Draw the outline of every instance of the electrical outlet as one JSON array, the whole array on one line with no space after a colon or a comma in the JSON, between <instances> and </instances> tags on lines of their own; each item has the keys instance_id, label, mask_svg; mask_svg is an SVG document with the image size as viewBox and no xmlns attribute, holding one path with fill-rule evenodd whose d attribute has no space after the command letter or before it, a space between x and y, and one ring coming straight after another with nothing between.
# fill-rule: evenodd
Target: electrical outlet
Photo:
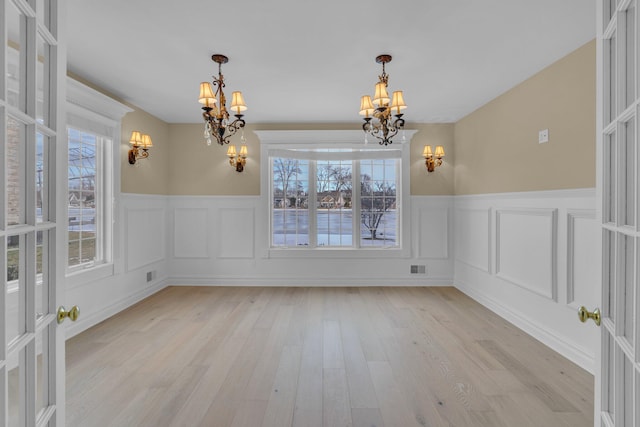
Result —
<instances>
[{"instance_id":1,"label":"electrical outlet","mask_svg":"<svg viewBox=\"0 0 640 427\"><path fill-rule=\"evenodd\" d=\"M549 141L549 129L539 130L539 144L546 143Z\"/></svg>"},{"instance_id":2,"label":"electrical outlet","mask_svg":"<svg viewBox=\"0 0 640 427\"><path fill-rule=\"evenodd\" d=\"M149 282L153 280L153 271L149 271L148 273L147 271L146 277L146 281Z\"/></svg>"}]
</instances>

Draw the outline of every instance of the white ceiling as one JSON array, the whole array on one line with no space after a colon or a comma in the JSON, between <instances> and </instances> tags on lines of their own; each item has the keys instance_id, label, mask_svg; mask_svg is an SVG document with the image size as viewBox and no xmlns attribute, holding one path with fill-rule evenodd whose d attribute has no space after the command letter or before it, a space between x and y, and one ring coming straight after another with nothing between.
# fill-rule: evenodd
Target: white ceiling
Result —
<instances>
[{"instance_id":1,"label":"white ceiling","mask_svg":"<svg viewBox=\"0 0 640 427\"><path fill-rule=\"evenodd\" d=\"M382 67L374 62L377 54L386 53L393 55L393 61L387 65L390 91L403 89L408 107L404 114L407 122L451 122L459 119L595 37L595 0L323 0L240 0L229 2L198 0L68 0L68 70L169 123L201 123L201 110L197 100L199 83L211 79L218 66L209 59L213 53L225 53L231 60L222 68L228 91L241 90L249 107L244 116L248 123L282 123L361 122L358 113L361 95L372 93Z\"/></svg>"}]
</instances>

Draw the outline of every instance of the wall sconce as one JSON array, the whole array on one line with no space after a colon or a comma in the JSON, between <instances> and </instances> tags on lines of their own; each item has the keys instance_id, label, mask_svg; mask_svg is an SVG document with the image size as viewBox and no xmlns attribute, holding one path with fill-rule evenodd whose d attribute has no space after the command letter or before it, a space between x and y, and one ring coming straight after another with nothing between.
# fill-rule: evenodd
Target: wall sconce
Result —
<instances>
[{"instance_id":1,"label":"wall sconce","mask_svg":"<svg viewBox=\"0 0 640 427\"><path fill-rule=\"evenodd\" d=\"M149 135L145 134L142 134L138 131L133 131L129 142L132 146L128 153L128 158L129 164L134 165L138 159L143 159L149 157L149 148L153 147L152 141Z\"/></svg>"},{"instance_id":2,"label":"wall sconce","mask_svg":"<svg viewBox=\"0 0 640 427\"><path fill-rule=\"evenodd\" d=\"M437 166L442 165L442 159L445 155L443 146L435 146L435 153L432 152L432 147L428 145L424 145L423 157L425 158L425 162L428 172L433 172Z\"/></svg>"},{"instance_id":3,"label":"wall sconce","mask_svg":"<svg viewBox=\"0 0 640 427\"><path fill-rule=\"evenodd\" d=\"M236 169L237 172L242 172L246 163L247 153L248 155L247 146L243 144L241 146L239 154L238 154L234 145L230 145L227 151L227 155L229 158L229 164Z\"/></svg>"}]
</instances>

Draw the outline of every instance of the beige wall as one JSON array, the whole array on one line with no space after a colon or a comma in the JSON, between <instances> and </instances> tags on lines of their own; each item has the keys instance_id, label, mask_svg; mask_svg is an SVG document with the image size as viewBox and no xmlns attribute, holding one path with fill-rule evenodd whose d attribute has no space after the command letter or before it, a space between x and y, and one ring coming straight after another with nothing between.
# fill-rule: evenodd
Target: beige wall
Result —
<instances>
[{"instance_id":1,"label":"beige wall","mask_svg":"<svg viewBox=\"0 0 640 427\"><path fill-rule=\"evenodd\" d=\"M122 121L120 153L121 163L121 192L130 193L167 195L169 190L170 152L170 125L140 109L126 114ZM137 130L142 133L150 135L154 146L149 150L150 158L138 160L135 165L130 165L128 161L129 139L133 130Z\"/></svg>"},{"instance_id":2,"label":"beige wall","mask_svg":"<svg viewBox=\"0 0 640 427\"><path fill-rule=\"evenodd\" d=\"M592 41L490 102L456 123L454 128L455 150L455 194L471 194L581 188L595 187L595 41ZM549 129L549 143L538 144L538 130Z\"/></svg>"},{"instance_id":3,"label":"beige wall","mask_svg":"<svg viewBox=\"0 0 640 427\"><path fill-rule=\"evenodd\" d=\"M411 142L411 155L410 160L411 164L410 177L411 181L410 190L410 195L450 195L454 194L454 161L455 157L454 142L454 124L419 124L417 125L408 127L419 130L414 135ZM442 165L436 168L434 172L429 173L427 170L424 157L422 155L425 145L431 145L434 150L436 145L442 145L445 151L445 155Z\"/></svg>"},{"instance_id":4,"label":"beige wall","mask_svg":"<svg viewBox=\"0 0 640 427\"><path fill-rule=\"evenodd\" d=\"M121 162L121 193L155 194L163 195L168 194L169 172L169 125L165 122L129 103L78 75L68 73L69 77L132 108L134 111L126 114L123 118L121 124L120 158ZM128 151L131 147L129 143L130 136L133 129L152 136L153 148L149 150L150 155L148 159L140 160L134 165L128 164Z\"/></svg>"},{"instance_id":5,"label":"beige wall","mask_svg":"<svg viewBox=\"0 0 640 427\"><path fill-rule=\"evenodd\" d=\"M592 41L472 113L454 124L408 124L408 128L417 130L411 141L410 195L441 195L494 193L595 187L595 41ZM121 159L121 191L127 193L184 195L260 195L260 144L253 130L289 130L358 129L359 124L247 124L245 132L249 153L245 172L239 173L229 166L225 147L204 145L203 124L168 124L131 105L136 110L126 115L122 123ZM150 158L132 166L127 163L128 140L133 129L150 134L154 143ZM431 173L427 173L422 154L424 144L444 146L446 154L443 165ZM538 130L549 129L550 143L538 144ZM72 76L98 90L102 90L82 79Z\"/></svg>"},{"instance_id":6,"label":"beige wall","mask_svg":"<svg viewBox=\"0 0 640 427\"><path fill-rule=\"evenodd\" d=\"M249 156L243 173L237 173L229 164L226 155L227 146L222 147L215 144L209 147L205 145L203 136L204 124L170 124L169 129L170 150L169 187L169 195L260 195L260 145L254 130L334 130L355 129L355 125L336 124L247 124L245 131ZM419 131L413 137L411 148L411 195L453 195L453 170L451 163L453 156L453 124L429 124L410 127ZM444 164L434 173L427 174L422 155L424 144L443 145L447 154ZM234 137L231 142L239 145L239 137Z\"/></svg>"},{"instance_id":7,"label":"beige wall","mask_svg":"<svg viewBox=\"0 0 640 427\"><path fill-rule=\"evenodd\" d=\"M173 124L169 126L170 154L169 182L168 195L260 195L260 149L257 136L253 132L253 125L247 125L245 131L245 137L247 141L248 157L244 171L240 173L230 166L226 154L228 146L220 146L214 141L211 146L207 146L204 141L204 124ZM239 146L241 139L237 136L232 138L232 144Z\"/></svg>"}]
</instances>

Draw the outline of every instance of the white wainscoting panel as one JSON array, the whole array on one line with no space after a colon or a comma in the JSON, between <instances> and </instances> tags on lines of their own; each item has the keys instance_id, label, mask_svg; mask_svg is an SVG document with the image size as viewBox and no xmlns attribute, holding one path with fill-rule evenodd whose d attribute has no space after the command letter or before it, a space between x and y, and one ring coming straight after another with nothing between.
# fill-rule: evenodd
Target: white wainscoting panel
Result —
<instances>
[{"instance_id":1,"label":"white wainscoting panel","mask_svg":"<svg viewBox=\"0 0 640 427\"><path fill-rule=\"evenodd\" d=\"M67 339L93 326L166 287L169 270L167 259L168 241L168 213L166 196L135 194L122 194L116 200L114 242L114 256L113 265L104 270L109 274L98 274L92 269L76 273L66 278L66 300L80 307L82 314L76 322L65 322Z\"/></svg>"},{"instance_id":2,"label":"white wainscoting panel","mask_svg":"<svg viewBox=\"0 0 640 427\"><path fill-rule=\"evenodd\" d=\"M410 240L404 243L406 251L332 251L276 250L269 248L269 203L259 196L168 196L169 205L173 213L171 260L171 283L179 285L328 286L439 286L453 284L452 229L453 196L419 196L410 198L408 221L403 225L409 232ZM411 266L424 266L424 273L411 274ZM429 226L425 229L420 226L421 221Z\"/></svg>"},{"instance_id":3,"label":"white wainscoting panel","mask_svg":"<svg viewBox=\"0 0 640 427\"><path fill-rule=\"evenodd\" d=\"M254 258L255 234L255 210L252 208L221 208L218 212L219 216L218 225L218 258Z\"/></svg>"},{"instance_id":4,"label":"white wainscoting panel","mask_svg":"<svg viewBox=\"0 0 640 427\"><path fill-rule=\"evenodd\" d=\"M550 299L556 300L557 279L556 256L556 227L557 209L498 209L496 213L496 276Z\"/></svg>"},{"instance_id":5,"label":"white wainscoting panel","mask_svg":"<svg viewBox=\"0 0 640 427\"><path fill-rule=\"evenodd\" d=\"M126 271L131 271L152 263L158 262L163 260L165 256L165 211L161 208L141 208L125 207L126 239L125 255L126 263Z\"/></svg>"},{"instance_id":6,"label":"white wainscoting panel","mask_svg":"<svg viewBox=\"0 0 640 427\"><path fill-rule=\"evenodd\" d=\"M569 210L567 214L568 233L567 242L567 304L574 308L581 306L592 307L599 306L598 283L600 279L597 275L597 264L601 262L597 257L597 252L592 249L598 244L599 227L597 223L595 210Z\"/></svg>"},{"instance_id":7,"label":"white wainscoting panel","mask_svg":"<svg viewBox=\"0 0 640 427\"><path fill-rule=\"evenodd\" d=\"M462 262L486 272L490 272L491 258L491 223L490 218L491 210L487 208L476 209L464 208L458 208L456 212L455 234L456 238L456 261Z\"/></svg>"},{"instance_id":8,"label":"white wainscoting panel","mask_svg":"<svg viewBox=\"0 0 640 427\"><path fill-rule=\"evenodd\" d=\"M419 219L418 225L419 235L419 241L418 258L443 259L449 259L449 224L450 208L425 208L418 211Z\"/></svg>"},{"instance_id":9,"label":"white wainscoting panel","mask_svg":"<svg viewBox=\"0 0 640 427\"><path fill-rule=\"evenodd\" d=\"M599 283L592 270L597 261L597 235L594 231L596 199L595 189L568 190L456 196L454 204L456 254L454 270L454 282L456 287L544 343L584 368L593 373L598 330L578 322L574 305L583 300L590 301L599 295ZM494 265L486 268L487 260L493 260Z\"/></svg>"},{"instance_id":10,"label":"white wainscoting panel","mask_svg":"<svg viewBox=\"0 0 640 427\"><path fill-rule=\"evenodd\" d=\"M173 233L174 241L173 254L175 258L209 258L209 211L204 208L199 208L195 207L191 208L175 208L173 212L174 221Z\"/></svg>"}]
</instances>

